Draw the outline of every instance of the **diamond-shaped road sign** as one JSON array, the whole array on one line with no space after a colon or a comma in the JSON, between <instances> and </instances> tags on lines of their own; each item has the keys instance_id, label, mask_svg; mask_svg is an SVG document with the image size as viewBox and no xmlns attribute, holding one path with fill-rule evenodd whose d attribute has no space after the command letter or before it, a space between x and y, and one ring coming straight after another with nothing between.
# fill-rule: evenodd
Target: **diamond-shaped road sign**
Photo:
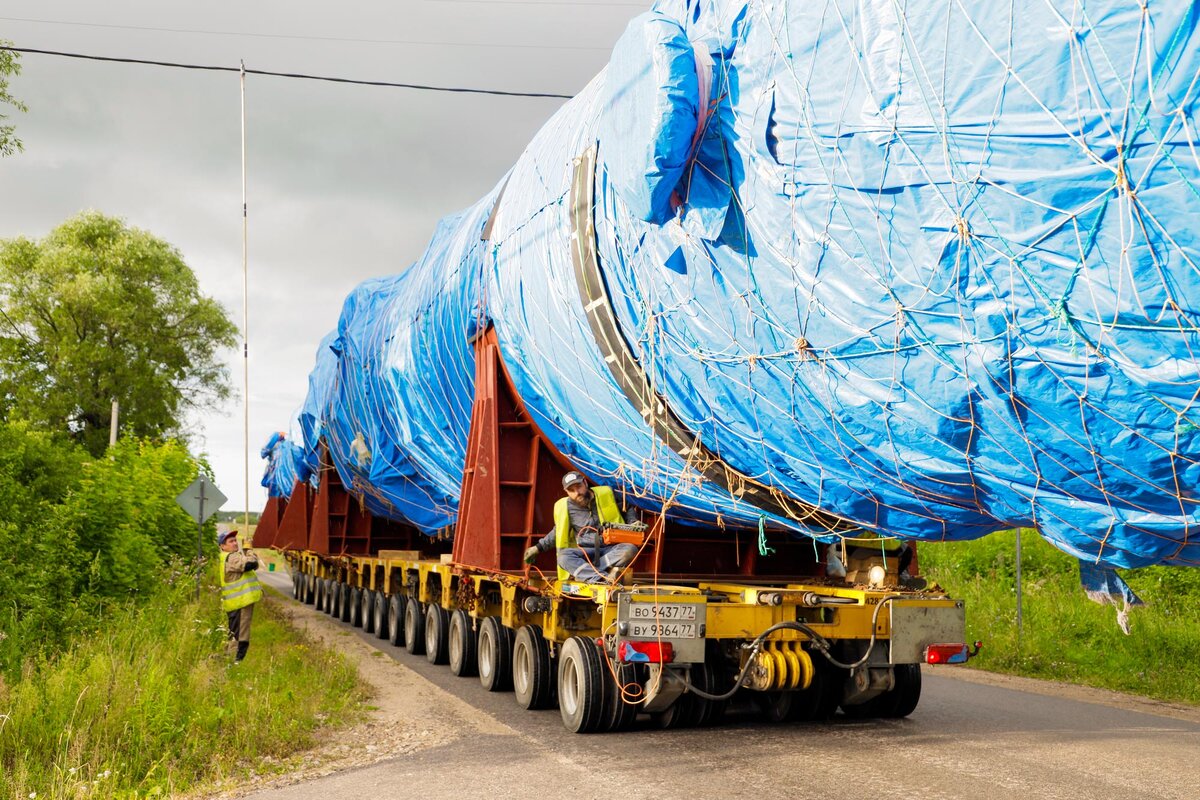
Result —
<instances>
[{"instance_id":1,"label":"diamond-shaped road sign","mask_svg":"<svg viewBox=\"0 0 1200 800\"><path fill-rule=\"evenodd\" d=\"M201 524L218 511L227 499L214 484L201 474L182 492L177 496L176 501L196 522Z\"/></svg>"}]
</instances>

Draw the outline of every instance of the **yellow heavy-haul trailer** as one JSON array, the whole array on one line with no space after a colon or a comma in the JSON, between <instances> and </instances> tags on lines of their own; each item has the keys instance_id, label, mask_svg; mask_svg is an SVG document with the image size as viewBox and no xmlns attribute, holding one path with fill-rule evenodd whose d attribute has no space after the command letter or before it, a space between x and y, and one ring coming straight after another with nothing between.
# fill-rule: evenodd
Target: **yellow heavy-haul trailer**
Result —
<instances>
[{"instance_id":1,"label":"yellow heavy-haul trailer","mask_svg":"<svg viewBox=\"0 0 1200 800\"><path fill-rule=\"evenodd\" d=\"M968 659L963 604L936 590L912 591L899 587L896 560L884 551L859 563L854 584L825 575L829 545L777 532L768 547L754 535L673 523L667 514L654 515L637 557L618 584L586 584L557 578L553 552L544 554L531 566L523 563L523 552L550 528L564 473L574 468L536 429L507 378L493 334L477 340L476 395L456 526L435 538L366 512L354 487L344 487L335 468L322 467L317 487L298 482L289 499L273 498L264 510L253 544L282 550L291 567L296 597L465 676L476 674L489 691L513 690L521 707L559 707L566 727L575 732L620 731L643 713L667 727L703 724L717 719L736 692L752 692L769 719L822 719L837 711L861 717L902 717L914 711L921 694L921 664L957 663Z\"/></svg>"},{"instance_id":2,"label":"yellow heavy-haul trailer","mask_svg":"<svg viewBox=\"0 0 1200 800\"><path fill-rule=\"evenodd\" d=\"M287 551L296 598L437 664L448 664L455 676L476 676L491 691L513 690L519 705L530 710L558 705L566 728L579 733L624 730L642 712L664 727L705 724L718 718L736 690L755 692L765 715L773 720L829 718L837 709L858 717L904 717L916 708L921 692L920 666L966 660L963 604L938 593L799 583L694 582L685 584L597 585L488 572L407 553L334 557L307 551Z\"/></svg>"}]
</instances>

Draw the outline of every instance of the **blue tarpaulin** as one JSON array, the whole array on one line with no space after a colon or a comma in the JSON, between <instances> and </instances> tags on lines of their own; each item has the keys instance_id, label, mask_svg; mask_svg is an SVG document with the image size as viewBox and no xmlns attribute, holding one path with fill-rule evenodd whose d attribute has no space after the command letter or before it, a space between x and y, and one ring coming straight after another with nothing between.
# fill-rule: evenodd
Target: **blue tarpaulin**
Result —
<instances>
[{"instance_id":1,"label":"blue tarpaulin","mask_svg":"<svg viewBox=\"0 0 1200 800\"><path fill-rule=\"evenodd\" d=\"M440 224L424 256L397 277L368 281L347 298L335 337L323 346L306 404L305 454L313 452L309 429L326 437L334 465L372 511L433 531L455 520L473 393L472 334L490 321L517 389L543 433L591 478L626 489L637 504L684 521L830 537L864 529L927 541L967 539L1018 526L1032 527L1061 549L1099 568L1200 564L1200 408L1200 245L1200 157L1195 146L1200 65L1196 6L1183 2L1049 2L1030 7L986 3L754 2L660 2L630 23L607 69L546 123L495 192Z\"/></svg>"}]
</instances>

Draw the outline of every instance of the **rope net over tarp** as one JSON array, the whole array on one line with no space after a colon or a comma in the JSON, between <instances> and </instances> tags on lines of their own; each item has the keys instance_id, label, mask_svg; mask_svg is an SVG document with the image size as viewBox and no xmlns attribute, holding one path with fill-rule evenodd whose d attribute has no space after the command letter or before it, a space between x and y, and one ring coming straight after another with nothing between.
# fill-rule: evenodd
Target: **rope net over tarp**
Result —
<instances>
[{"instance_id":1,"label":"rope net over tarp","mask_svg":"<svg viewBox=\"0 0 1200 800\"><path fill-rule=\"evenodd\" d=\"M698 524L791 531L828 540L864 529L921 540L965 540L1016 526L1032 526L1057 547L1099 568L1200 564L1200 457L1200 246L1200 157L1196 145L1200 60L1193 3L1047 2L1031 5L955 2L674 2L661 2L629 24L607 69L549 120L495 191L463 213L443 220L423 257L398 277L366 282L347 299L336 333L322 349L305 406L305 454L322 434L344 482L377 514L406 520L431 533L455 520L473 396L473 333L493 323L518 393L553 444L595 480L625 489L638 505Z\"/></svg>"}]
</instances>

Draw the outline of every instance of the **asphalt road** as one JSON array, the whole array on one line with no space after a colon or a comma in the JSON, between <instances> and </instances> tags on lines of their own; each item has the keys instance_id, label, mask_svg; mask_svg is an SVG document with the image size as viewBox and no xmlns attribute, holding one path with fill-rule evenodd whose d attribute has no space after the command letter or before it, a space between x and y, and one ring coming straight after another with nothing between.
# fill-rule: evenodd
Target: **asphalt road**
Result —
<instances>
[{"instance_id":1,"label":"asphalt road","mask_svg":"<svg viewBox=\"0 0 1200 800\"><path fill-rule=\"evenodd\" d=\"M560 798L681 798L914 799L1047 800L1070 797L1089 800L1200 799L1200 714L1166 708L1154 714L1152 704L1046 682L1000 678L952 667L925 670L921 705L905 720L857 721L838 718L829 723L773 725L758 720L750 708L735 708L718 727L677 731L653 730L645 726L623 734L579 736L565 732L557 711L524 711L509 693L487 693L476 679L455 678L449 671L355 629L354 634L495 722L489 729L504 733L474 734L406 756L251 796L263 800L328 800L341 797L438 799L538 795ZM273 574L270 581L291 592L286 575Z\"/></svg>"}]
</instances>

